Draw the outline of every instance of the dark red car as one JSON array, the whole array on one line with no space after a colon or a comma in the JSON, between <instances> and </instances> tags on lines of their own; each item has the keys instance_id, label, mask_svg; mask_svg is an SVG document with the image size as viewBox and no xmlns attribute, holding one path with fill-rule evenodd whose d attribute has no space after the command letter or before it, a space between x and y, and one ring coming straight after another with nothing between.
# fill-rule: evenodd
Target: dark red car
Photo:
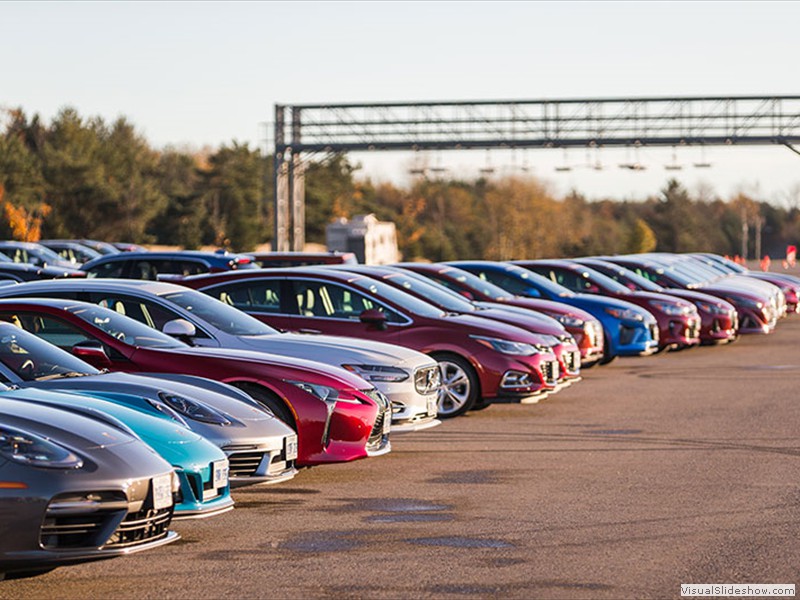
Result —
<instances>
[{"instance_id":1,"label":"dark red car","mask_svg":"<svg viewBox=\"0 0 800 600\"><path fill-rule=\"evenodd\" d=\"M341 265L334 268L375 278L387 283L422 300L426 301L449 313L460 314L469 314L519 327L539 337L544 345L548 345L559 361L560 371L563 376L560 380L567 384L580 377L580 352L574 339L561 324L551 318L532 311L493 304L488 307L479 307L462 296L437 284L421 275L397 267L361 265Z\"/></svg>"},{"instance_id":2,"label":"dark red car","mask_svg":"<svg viewBox=\"0 0 800 600\"><path fill-rule=\"evenodd\" d=\"M475 301L478 306L490 306L494 304L500 304L505 307L514 307L535 311L550 317L561 323L574 338L580 350L583 367L588 367L601 361L604 355L604 337L602 325L595 317L583 310L560 303L547 300L513 296L501 288L471 273L449 265L424 263L400 263L395 266L423 275L432 281L458 293L470 300Z\"/></svg>"},{"instance_id":3,"label":"dark red car","mask_svg":"<svg viewBox=\"0 0 800 600\"><path fill-rule=\"evenodd\" d=\"M435 358L442 369L443 385L439 399L439 417L454 417L471 409L480 398L483 403L530 401L556 389L560 369L555 356L531 334L516 327L470 315L452 315L376 279L323 267L299 267L291 269L262 269L257 271L222 273L185 278L182 283L233 305L277 328L289 331L347 336L397 344L423 352Z\"/></svg>"},{"instance_id":4,"label":"dark red car","mask_svg":"<svg viewBox=\"0 0 800 600\"><path fill-rule=\"evenodd\" d=\"M651 291L681 298L695 304L701 320L700 335L701 344L724 344L734 341L738 335L738 318L736 308L731 304L717 297L691 290L662 287L624 267L610 262L595 258L577 258L572 261L586 265L634 291Z\"/></svg>"},{"instance_id":5,"label":"dark red car","mask_svg":"<svg viewBox=\"0 0 800 600\"><path fill-rule=\"evenodd\" d=\"M114 311L92 304L62 299L16 299L0 301L0 320L13 323L47 341L72 353L100 369L137 373L174 373L199 376L235 385L267 407L298 433L298 454L296 464L306 466L347 461L389 452L388 430L391 417L389 401L361 378L345 370L295 358L289 359L264 353L213 348L192 348L162 333Z\"/></svg>"},{"instance_id":6,"label":"dark red car","mask_svg":"<svg viewBox=\"0 0 800 600\"><path fill-rule=\"evenodd\" d=\"M566 260L553 259L545 260L519 260L510 262L544 276L576 293L590 293L620 299L637 305L645 309L655 317L659 328L659 349L677 349L698 345L700 341L699 332L701 323L697 308L691 303L685 300L654 292L634 291L587 266Z\"/></svg>"}]
</instances>

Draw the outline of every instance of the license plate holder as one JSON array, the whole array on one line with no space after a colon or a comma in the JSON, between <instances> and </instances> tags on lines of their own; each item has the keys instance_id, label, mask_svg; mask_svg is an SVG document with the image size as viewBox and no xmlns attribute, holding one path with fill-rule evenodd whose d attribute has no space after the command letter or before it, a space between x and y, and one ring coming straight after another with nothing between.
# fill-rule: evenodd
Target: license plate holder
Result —
<instances>
[{"instance_id":1,"label":"license plate holder","mask_svg":"<svg viewBox=\"0 0 800 600\"><path fill-rule=\"evenodd\" d=\"M438 395L432 395L427 398L427 414L432 416L438 414Z\"/></svg>"},{"instance_id":2,"label":"license plate holder","mask_svg":"<svg viewBox=\"0 0 800 600\"><path fill-rule=\"evenodd\" d=\"M298 440L297 435L290 435L285 438L284 445L284 455L286 461L296 460L298 455Z\"/></svg>"},{"instance_id":3,"label":"license plate holder","mask_svg":"<svg viewBox=\"0 0 800 600\"><path fill-rule=\"evenodd\" d=\"M229 464L226 458L225 460L216 461L212 463L212 485L215 490L227 486L229 474Z\"/></svg>"},{"instance_id":4,"label":"license plate holder","mask_svg":"<svg viewBox=\"0 0 800 600\"><path fill-rule=\"evenodd\" d=\"M391 411L387 410L384 414L383 418L382 429L382 434L385 435L389 434L391 429Z\"/></svg>"},{"instance_id":5,"label":"license plate holder","mask_svg":"<svg viewBox=\"0 0 800 600\"><path fill-rule=\"evenodd\" d=\"M172 474L166 474L152 478L153 505L154 509L158 510L170 507L173 503L172 492Z\"/></svg>"}]
</instances>

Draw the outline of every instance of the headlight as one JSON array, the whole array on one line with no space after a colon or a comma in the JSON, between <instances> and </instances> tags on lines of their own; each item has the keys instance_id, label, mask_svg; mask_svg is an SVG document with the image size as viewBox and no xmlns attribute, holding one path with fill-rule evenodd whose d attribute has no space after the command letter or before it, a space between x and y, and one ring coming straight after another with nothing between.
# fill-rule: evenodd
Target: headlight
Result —
<instances>
[{"instance_id":1,"label":"headlight","mask_svg":"<svg viewBox=\"0 0 800 600\"><path fill-rule=\"evenodd\" d=\"M338 391L334 388L323 385L310 383L301 381L291 381L287 380L287 383L294 385L306 392L329 404L334 404L338 399Z\"/></svg>"},{"instance_id":2,"label":"headlight","mask_svg":"<svg viewBox=\"0 0 800 600\"><path fill-rule=\"evenodd\" d=\"M181 415L200 422L219 425L231 425L231 421L226 416L216 409L198 401L175 394L159 393L159 398L169 407Z\"/></svg>"},{"instance_id":3,"label":"headlight","mask_svg":"<svg viewBox=\"0 0 800 600\"><path fill-rule=\"evenodd\" d=\"M719 315L728 314L728 309L721 305L714 304L703 302L699 302L698 307L702 310L711 314L717 314Z\"/></svg>"},{"instance_id":4,"label":"headlight","mask_svg":"<svg viewBox=\"0 0 800 600\"><path fill-rule=\"evenodd\" d=\"M628 309L606 308L605 311L608 314L616 318L623 320L644 321L644 316L640 313L632 309Z\"/></svg>"},{"instance_id":5,"label":"headlight","mask_svg":"<svg viewBox=\"0 0 800 600\"><path fill-rule=\"evenodd\" d=\"M558 322L567 327L583 328L585 324L585 321L579 318L567 315L560 315L555 317Z\"/></svg>"},{"instance_id":6,"label":"headlight","mask_svg":"<svg viewBox=\"0 0 800 600\"><path fill-rule=\"evenodd\" d=\"M68 450L53 442L37 435L3 426L0 430L0 455L16 463L37 467L65 469L76 469L83 466L83 461L77 456Z\"/></svg>"},{"instance_id":7,"label":"headlight","mask_svg":"<svg viewBox=\"0 0 800 600\"><path fill-rule=\"evenodd\" d=\"M401 382L409 379L409 374L404 370L397 367L377 365L342 365L342 367L360 376L367 381L380 382Z\"/></svg>"},{"instance_id":8,"label":"headlight","mask_svg":"<svg viewBox=\"0 0 800 600\"><path fill-rule=\"evenodd\" d=\"M470 337L479 343L503 354L514 355L521 355L528 356L536 354L540 351L533 345L526 343L481 336L471 335Z\"/></svg>"},{"instance_id":9,"label":"headlight","mask_svg":"<svg viewBox=\"0 0 800 600\"><path fill-rule=\"evenodd\" d=\"M671 302L654 300L649 300L648 304L666 314L671 316L675 316L689 314L689 308L680 304Z\"/></svg>"},{"instance_id":10,"label":"headlight","mask_svg":"<svg viewBox=\"0 0 800 600\"><path fill-rule=\"evenodd\" d=\"M759 301L755 301L743 298L726 298L726 300L734 304L739 304L747 308L755 310L761 310L763 307L763 303Z\"/></svg>"}]
</instances>

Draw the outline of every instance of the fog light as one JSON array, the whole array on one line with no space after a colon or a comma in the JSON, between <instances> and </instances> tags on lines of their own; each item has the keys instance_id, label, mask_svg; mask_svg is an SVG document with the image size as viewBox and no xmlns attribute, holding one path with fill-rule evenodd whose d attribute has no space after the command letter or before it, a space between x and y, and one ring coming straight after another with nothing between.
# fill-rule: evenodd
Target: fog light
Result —
<instances>
[{"instance_id":1,"label":"fog light","mask_svg":"<svg viewBox=\"0 0 800 600\"><path fill-rule=\"evenodd\" d=\"M530 387L533 383L529 373L511 370L505 373L500 385L503 388L521 388Z\"/></svg>"}]
</instances>

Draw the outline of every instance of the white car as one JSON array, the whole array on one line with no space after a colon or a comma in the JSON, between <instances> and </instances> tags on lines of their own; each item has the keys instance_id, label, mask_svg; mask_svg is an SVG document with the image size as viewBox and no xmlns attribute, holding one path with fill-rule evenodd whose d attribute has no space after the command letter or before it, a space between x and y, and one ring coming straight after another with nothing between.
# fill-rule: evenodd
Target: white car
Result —
<instances>
[{"instance_id":1,"label":"white car","mask_svg":"<svg viewBox=\"0 0 800 600\"><path fill-rule=\"evenodd\" d=\"M197 291L170 283L139 280L97 279L39 281L7 286L0 289L0 298L47 297L72 299L98 304L117 311L194 346L250 350L315 361L345 368L367 380L392 401L392 432L416 431L438 426L437 411L438 392L441 385L441 374L437 362L421 352L385 343L334 336L283 333L231 306Z\"/></svg>"}]
</instances>

